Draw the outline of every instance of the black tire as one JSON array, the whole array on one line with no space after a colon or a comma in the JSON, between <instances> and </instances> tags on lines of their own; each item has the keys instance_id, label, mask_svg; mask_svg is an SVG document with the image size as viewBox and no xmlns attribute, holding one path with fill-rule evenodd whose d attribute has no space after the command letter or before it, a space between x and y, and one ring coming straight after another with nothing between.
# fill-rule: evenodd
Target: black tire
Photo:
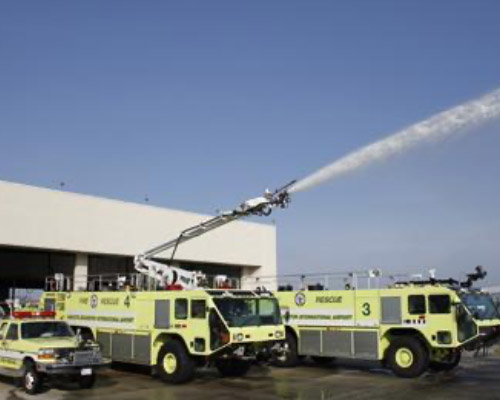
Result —
<instances>
[{"instance_id":1,"label":"black tire","mask_svg":"<svg viewBox=\"0 0 500 400\"><path fill-rule=\"evenodd\" d=\"M92 374L93 375L84 376L80 376L78 381L80 389L91 389L95 384L96 380L96 376L94 372L94 370Z\"/></svg>"},{"instance_id":2,"label":"black tire","mask_svg":"<svg viewBox=\"0 0 500 400\"><path fill-rule=\"evenodd\" d=\"M157 361L157 371L160 378L164 381L168 383L178 384L186 382L193 378L195 370L195 362L186 350L184 345L178 341L174 340L170 340L165 343L160 350Z\"/></svg>"},{"instance_id":3,"label":"black tire","mask_svg":"<svg viewBox=\"0 0 500 400\"><path fill-rule=\"evenodd\" d=\"M36 394L40 392L43 385L43 376L36 370L36 366L31 362L26 362L25 369L22 382L22 385L24 389L28 394L32 395Z\"/></svg>"},{"instance_id":4,"label":"black tire","mask_svg":"<svg viewBox=\"0 0 500 400\"><path fill-rule=\"evenodd\" d=\"M286 368L290 368L295 367L299 363L299 359L297 341L295 335L288 330L286 334L285 344L286 348L283 354L273 356L273 365L277 367Z\"/></svg>"},{"instance_id":5,"label":"black tire","mask_svg":"<svg viewBox=\"0 0 500 400\"><path fill-rule=\"evenodd\" d=\"M429 369L436 372L446 371L450 371L457 367L459 364L461 360L461 352L456 352L451 355L450 360L446 362L440 361L431 361L429 364Z\"/></svg>"},{"instance_id":6,"label":"black tire","mask_svg":"<svg viewBox=\"0 0 500 400\"><path fill-rule=\"evenodd\" d=\"M322 366L326 366L332 363L333 362L335 358L334 357L316 356L311 356L311 360L318 365Z\"/></svg>"},{"instance_id":7,"label":"black tire","mask_svg":"<svg viewBox=\"0 0 500 400\"><path fill-rule=\"evenodd\" d=\"M215 365L221 375L225 377L239 377L243 376L247 373L251 366L250 362L246 360L236 359L218 359L215 361Z\"/></svg>"},{"instance_id":8,"label":"black tire","mask_svg":"<svg viewBox=\"0 0 500 400\"><path fill-rule=\"evenodd\" d=\"M429 353L426 347L418 338L410 336L395 338L389 346L386 357L386 364L394 373L396 375L403 378L415 378L423 374L429 368Z\"/></svg>"}]
</instances>

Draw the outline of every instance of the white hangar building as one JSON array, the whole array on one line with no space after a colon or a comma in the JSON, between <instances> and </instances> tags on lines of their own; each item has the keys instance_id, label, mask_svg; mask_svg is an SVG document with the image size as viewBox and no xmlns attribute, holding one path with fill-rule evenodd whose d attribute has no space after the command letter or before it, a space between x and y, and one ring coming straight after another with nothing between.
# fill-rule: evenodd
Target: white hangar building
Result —
<instances>
[{"instance_id":1,"label":"white hangar building","mask_svg":"<svg viewBox=\"0 0 500 400\"><path fill-rule=\"evenodd\" d=\"M140 252L178 236L181 231L206 219L208 216L188 212L37 187L22 184L0 181L0 300L7 297L9 288L43 288L45 277L57 273L84 278L93 275L134 273L133 256ZM276 229L274 225L242 221L236 221L179 246L175 258L177 265L188 270L200 270L210 276L225 275L241 283L243 288L255 285L255 277L276 275Z\"/></svg>"}]
</instances>

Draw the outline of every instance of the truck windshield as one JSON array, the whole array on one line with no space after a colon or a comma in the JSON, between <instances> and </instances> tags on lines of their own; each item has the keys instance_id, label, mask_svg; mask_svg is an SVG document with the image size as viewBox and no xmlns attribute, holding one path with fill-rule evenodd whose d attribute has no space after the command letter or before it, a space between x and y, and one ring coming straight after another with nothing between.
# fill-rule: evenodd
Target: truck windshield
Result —
<instances>
[{"instance_id":1,"label":"truck windshield","mask_svg":"<svg viewBox=\"0 0 500 400\"><path fill-rule=\"evenodd\" d=\"M500 318L500 314L493 301L490 295L482 293L468 293L461 296L463 302L475 319L480 320L487 320Z\"/></svg>"},{"instance_id":2,"label":"truck windshield","mask_svg":"<svg viewBox=\"0 0 500 400\"><path fill-rule=\"evenodd\" d=\"M281 323L281 319L278 302L273 298L258 299L254 298L213 298L216 305L229 327L242 327L270 325L276 325Z\"/></svg>"},{"instance_id":3,"label":"truck windshield","mask_svg":"<svg viewBox=\"0 0 500 400\"><path fill-rule=\"evenodd\" d=\"M57 338L66 337L73 337L74 333L68 325L64 322L59 322L52 321L48 322L37 322L23 323L21 326L21 335L23 339L29 339L46 338L59 337Z\"/></svg>"}]
</instances>

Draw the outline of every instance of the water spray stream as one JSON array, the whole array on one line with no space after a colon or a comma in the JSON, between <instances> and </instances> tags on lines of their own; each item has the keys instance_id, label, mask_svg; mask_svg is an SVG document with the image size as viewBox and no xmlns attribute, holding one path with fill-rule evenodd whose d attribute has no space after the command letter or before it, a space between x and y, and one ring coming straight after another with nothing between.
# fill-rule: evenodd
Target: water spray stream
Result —
<instances>
[{"instance_id":1,"label":"water spray stream","mask_svg":"<svg viewBox=\"0 0 500 400\"><path fill-rule=\"evenodd\" d=\"M427 119L406 128L386 138L366 146L339 159L297 182L287 191L291 193L309 189L358 169L373 162L385 160L391 156L401 153L421 143L445 138L456 133L465 128L470 128L486 121L500 116L500 88L489 94L437 114Z\"/></svg>"}]
</instances>

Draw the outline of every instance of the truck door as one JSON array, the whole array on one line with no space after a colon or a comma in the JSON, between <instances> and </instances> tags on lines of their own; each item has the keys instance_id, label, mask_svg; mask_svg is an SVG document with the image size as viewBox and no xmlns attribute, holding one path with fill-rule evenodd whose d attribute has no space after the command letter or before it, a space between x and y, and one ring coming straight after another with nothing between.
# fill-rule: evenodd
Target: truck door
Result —
<instances>
[{"instance_id":1,"label":"truck door","mask_svg":"<svg viewBox=\"0 0 500 400\"><path fill-rule=\"evenodd\" d=\"M2 322L0 326L0 367L4 367L3 368L7 367L6 363L7 363L6 351L5 347L6 343L5 338L5 334L7 330L8 324L8 322Z\"/></svg>"},{"instance_id":2,"label":"truck door","mask_svg":"<svg viewBox=\"0 0 500 400\"><path fill-rule=\"evenodd\" d=\"M0 346L1 361L2 367L12 369L20 369L22 362L22 355L15 347L18 341L19 337L19 327L17 323L10 323L10 325L4 327L3 336Z\"/></svg>"},{"instance_id":3,"label":"truck door","mask_svg":"<svg viewBox=\"0 0 500 400\"><path fill-rule=\"evenodd\" d=\"M209 347L209 338L208 315L206 299L200 298L192 298L190 302L190 311L189 328L193 334L193 341L189 344L193 353L202 353L207 351Z\"/></svg>"},{"instance_id":4,"label":"truck door","mask_svg":"<svg viewBox=\"0 0 500 400\"><path fill-rule=\"evenodd\" d=\"M452 309L451 299L449 294L433 294L428 295L427 302L428 303L427 324L433 339L439 345L451 345L453 340L453 336L457 334L453 328L455 326L454 315Z\"/></svg>"}]
</instances>

